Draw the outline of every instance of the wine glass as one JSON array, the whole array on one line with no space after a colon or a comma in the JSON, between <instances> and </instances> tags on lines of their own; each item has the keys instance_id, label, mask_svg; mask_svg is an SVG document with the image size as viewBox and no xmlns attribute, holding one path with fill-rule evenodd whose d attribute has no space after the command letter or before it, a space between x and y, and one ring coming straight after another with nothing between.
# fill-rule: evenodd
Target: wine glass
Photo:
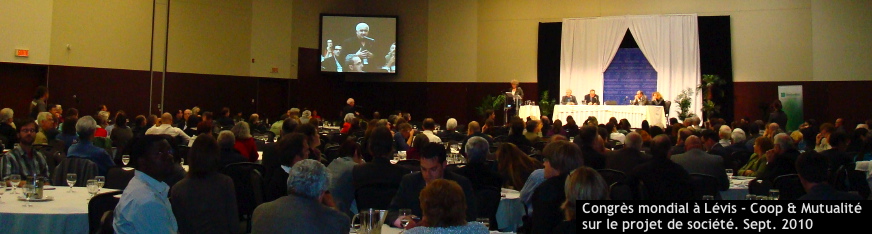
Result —
<instances>
[{"instance_id":1,"label":"wine glass","mask_svg":"<svg viewBox=\"0 0 872 234\"><path fill-rule=\"evenodd\" d=\"M14 175L10 175L9 180L10 178L11 185L13 189L11 194L17 194L16 189L21 180L21 176L17 174L12 174Z\"/></svg>"},{"instance_id":2,"label":"wine glass","mask_svg":"<svg viewBox=\"0 0 872 234\"><path fill-rule=\"evenodd\" d=\"M130 160L130 155L123 155L122 158L122 162L126 167Z\"/></svg>"},{"instance_id":3,"label":"wine glass","mask_svg":"<svg viewBox=\"0 0 872 234\"><path fill-rule=\"evenodd\" d=\"M3 193L4 195L6 189L6 185L5 180L1 180L3 181L0 181L0 197L2 197ZM3 200L0 200L0 204L4 204L6 203L1 201Z\"/></svg>"},{"instance_id":4,"label":"wine glass","mask_svg":"<svg viewBox=\"0 0 872 234\"><path fill-rule=\"evenodd\" d=\"M489 229L489 218L483 217L479 217L481 218L477 218L476 221L482 224L487 228Z\"/></svg>"},{"instance_id":5,"label":"wine glass","mask_svg":"<svg viewBox=\"0 0 872 234\"><path fill-rule=\"evenodd\" d=\"M769 193L770 200L779 200L780 195L780 191L777 189L771 189L770 188Z\"/></svg>"},{"instance_id":6,"label":"wine glass","mask_svg":"<svg viewBox=\"0 0 872 234\"><path fill-rule=\"evenodd\" d=\"M399 214L402 218L400 221L402 228L405 230L407 226L411 221L411 217L412 213L411 214L411 209L399 209Z\"/></svg>"},{"instance_id":7,"label":"wine glass","mask_svg":"<svg viewBox=\"0 0 872 234\"><path fill-rule=\"evenodd\" d=\"M104 187L105 183L105 176L97 176L95 177L97 188L98 186L98 191Z\"/></svg>"},{"instance_id":8,"label":"wine glass","mask_svg":"<svg viewBox=\"0 0 872 234\"><path fill-rule=\"evenodd\" d=\"M26 199L26 204L23 205L23 207L32 207L31 203L30 205L30 200L33 195L34 195L35 191L35 189L33 185L31 184L26 184L23 189L24 190L23 193Z\"/></svg>"},{"instance_id":9,"label":"wine glass","mask_svg":"<svg viewBox=\"0 0 872 234\"><path fill-rule=\"evenodd\" d=\"M733 169L725 169L725 173L726 173L728 179L732 179L733 173Z\"/></svg>"},{"instance_id":10,"label":"wine glass","mask_svg":"<svg viewBox=\"0 0 872 234\"><path fill-rule=\"evenodd\" d=\"M75 184L77 180L77 174L73 173L67 173L66 178L66 180L70 189L68 192L69 193L74 193L74 191L72 189L72 188Z\"/></svg>"},{"instance_id":11,"label":"wine glass","mask_svg":"<svg viewBox=\"0 0 872 234\"><path fill-rule=\"evenodd\" d=\"M95 179L91 179L87 180L87 189L89 194L92 195L86 200L90 200L98 191L97 180Z\"/></svg>"}]
</instances>

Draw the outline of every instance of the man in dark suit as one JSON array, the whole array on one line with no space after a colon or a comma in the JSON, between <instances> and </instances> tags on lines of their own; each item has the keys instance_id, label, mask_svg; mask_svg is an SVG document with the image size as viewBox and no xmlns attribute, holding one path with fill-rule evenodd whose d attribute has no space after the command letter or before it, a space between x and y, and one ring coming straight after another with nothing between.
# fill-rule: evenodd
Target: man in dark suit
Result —
<instances>
[{"instance_id":1,"label":"man in dark suit","mask_svg":"<svg viewBox=\"0 0 872 234\"><path fill-rule=\"evenodd\" d=\"M333 51L333 55L329 57L324 59L324 60L321 64L321 70L324 71L339 72L343 72L343 57L340 57L342 49L342 45L335 45Z\"/></svg>"},{"instance_id":2,"label":"man in dark suit","mask_svg":"<svg viewBox=\"0 0 872 234\"><path fill-rule=\"evenodd\" d=\"M490 148L487 139L480 137L472 137L467 143L465 148L467 157L469 161L467 165L457 170L456 173L469 179L472 184L474 191L479 191L485 188L494 188L498 190L502 185L501 177L497 172L493 170L491 166L486 164Z\"/></svg>"},{"instance_id":3,"label":"man in dark suit","mask_svg":"<svg viewBox=\"0 0 872 234\"><path fill-rule=\"evenodd\" d=\"M692 174L694 173L710 175L718 179L719 183L718 187L722 191L729 189L729 180L726 175L722 157L706 153L703 149L703 144L699 138L695 136L689 136L685 143L686 153L671 156L671 160L680 165L687 170L687 172Z\"/></svg>"},{"instance_id":4,"label":"man in dark suit","mask_svg":"<svg viewBox=\"0 0 872 234\"><path fill-rule=\"evenodd\" d=\"M370 29L368 24L364 23L358 23L355 29L356 36L347 39L341 44L345 50L341 54L340 59L345 58L350 54L356 54L362 60L363 66L363 70L368 72L376 70L382 66L378 64L373 59L373 52L378 52L379 47L376 46L376 40L368 36ZM388 51L382 51L383 53Z\"/></svg>"},{"instance_id":5,"label":"man in dark suit","mask_svg":"<svg viewBox=\"0 0 872 234\"><path fill-rule=\"evenodd\" d=\"M392 188L399 188L403 176L411 172L402 166L391 164L393 139L389 131L386 127L382 126L373 130L368 141L369 145L369 150L373 156L373 161L355 166L352 170L352 184L356 192L362 188L373 186L384 186ZM388 207L369 207L376 206L389 205L391 198L389 194L388 197L380 196L386 194L359 193L355 192L355 197L358 203L358 207L362 209L367 208L384 209Z\"/></svg>"},{"instance_id":6,"label":"man in dark suit","mask_svg":"<svg viewBox=\"0 0 872 234\"><path fill-rule=\"evenodd\" d=\"M830 135L829 142L831 149L820 152L821 154L825 156L828 161L827 165L830 171L834 172L842 166L847 165L853 162L853 158L846 152L849 141L847 135L843 132L835 131Z\"/></svg>"},{"instance_id":7,"label":"man in dark suit","mask_svg":"<svg viewBox=\"0 0 872 234\"><path fill-rule=\"evenodd\" d=\"M712 130L704 129L701 133L701 139L703 143L705 151L710 154L719 156L723 158L727 157L728 153L725 147L718 143L718 134Z\"/></svg>"},{"instance_id":8,"label":"man in dark suit","mask_svg":"<svg viewBox=\"0 0 872 234\"><path fill-rule=\"evenodd\" d=\"M650 157L640 151L642 144L642 137L638 133L632 132L626 136L624 147L619 150L610 152L606 157L606 168L620 171L625 173L629 172L634 168L650 159Z\"/></svg>"},{"instance_id":9,"label":"man in dark suit","mask_svg":"<svg viewBox=\"0 0 872 234\"><path fill-rule=\"evenodd\" d=\"M342 112L342 116L344 116L349 113L351 113L355 115L355 116L359 116L360 115L356 106L355 105L355 100L352 98L350 98L346 100L347 105L343 107Z\"/></svg>"},{"instance_id":10,"label":"man in dark suit","mask_svg":"<svg viewBox=\"0 0 872 234\"><path fill-rule=\"evenodd\" d=\"M450 117L446 123L446 130L440 132L436 135L441 138L443 142L451 142L449 141L459 142L463 141L466 137L466 135L457 131L456 130L458 124L456 119Z\"/></svg>"},{"instance_id":11,"label":"man in dark suit","mask_svg":"<svg viewBox=\"0 0 872 234\"><path fill-rule=\"evenodd\" d=\"M858 195L842 191L838 191L827 183L828 171L827 165L830 160L824 155L811 151L807 151L799 156L795 166L804 189L807 193L797 200L862 200L862 198Z\"/></svg>"},{"instance_id":12,"label":"man in dark suit","mask_svg":"<svg viewBox=\"0 0 872 234\"><path fill-rule=\"evenodd\" d=\"M600 101L599 97L595 92L595 90L591 89L589 94L587 95L585 95L584 100L585 104L590 105L600 105Z\"/></svg>"},{"instance_id":13,"label":"man in dark suit","mask_svg":"<svg viewBox=\"0 0 872 234\"><path fill-rule=\"evenodd\" d=\"M561 98L561 105L575 105L578 103L575 96L573 95L572 94L572 90L567 88L566 95Z\"/></svg>"},{"instance_id":14,"label":"man in dark suit","mask_svg":"<svg viewBox=\"0 0 872 234\"><path fill-rule=\"evenodd\" d=\"M681 154L685 152L685 141L689 136L693 135L693 133L690 129L684 128L683 128L679 130L679 137L678 137L676 145L670 149L669 153L670 155L674 155Z\"/></svg>"},{"instance_id":15,"label":"man in dark suit","mask_svg":"<svg viewBox=\"0 0 872 234\"><path fill-rule=\"evenodd\" d=\"M436 143L428 143L423 149L421 156L421 171L403 176L399 189L390 204L389 213L385 222L394 227L401 227L400 222L401 218L397 211L400 209L411 209L413 215L421 217L423 213L420 204L419 195L428 182L438 179L443 179L455 181L460 185L464 192L466 199L467 210L466 215L467 222L476 220L478 213L477 209L476 196L474 195L471 182L465 177L449 171L445 171L447 164L446 158L447 156L444 145ZM412 227L417 226L414 220L408 225Z\"/></svg>"},{"instance_id":16,"label":"man in dark suit","mask_svg":"<svg viewBox=\"0 0 872 234\"><path fill-rule=\"evenodd\" d=\"M627 173L627 181L631 188L636 188L640 181L645 184L646 199L653 200L689 200L693 198L693 190L689 174L682 166L675 163L669 159L669 149L672 144L668 136L664 135L659 135L652 138L651 149L653 157L648 161L638 166L631 171Z\"/></svg>"}]
</instances>

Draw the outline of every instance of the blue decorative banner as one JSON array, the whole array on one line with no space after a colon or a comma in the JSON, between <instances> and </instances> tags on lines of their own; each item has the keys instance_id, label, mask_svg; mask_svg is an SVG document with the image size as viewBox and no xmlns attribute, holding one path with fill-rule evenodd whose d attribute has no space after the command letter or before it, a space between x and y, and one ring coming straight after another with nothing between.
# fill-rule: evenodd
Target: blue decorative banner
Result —
<instances>
[{"instance_id":1,"label":"blue decorative banner","mask_svg":"<svg viewBox=\"0 0 872 234\"><path fill-rule=\"evenodd\" d=\"M645 57L639 48L620 48L608 68L604 73L603 88L603 101L616 101L620 105L628 105L635 95L638 90L642 90L649 100L652 94L657 88L657 73Z\"/></svg>"}]
</instances>

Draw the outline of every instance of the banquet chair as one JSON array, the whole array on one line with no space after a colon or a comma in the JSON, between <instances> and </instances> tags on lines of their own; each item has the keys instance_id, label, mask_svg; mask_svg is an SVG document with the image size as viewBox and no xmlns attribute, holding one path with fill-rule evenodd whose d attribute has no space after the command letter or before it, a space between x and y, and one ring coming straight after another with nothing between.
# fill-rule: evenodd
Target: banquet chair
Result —
<instances>
[{"instance_id":1,"label":"banquet chair","mask_svg":"<svg viewBox=\"0 0 872 234\"><path fill-rule=\"evenodd\" d=\"M393 198L397 193L399 185L395 185L384 183L376 183L363 186L355 190L355 197L357 204L358 210L376 209L377 210L387 210Z\"/></svg>"},{"instance_id":2,"label":"banquet chair","mask_svg":"<svg viewBox=\"0 0 872 234\"><path fill-rule=\"evenodd\" d=\"M490 225L489 226L491 230L496 230L499 226L496 222L496 214L500 204L501 196L501 189L496 187L485 186L485 187L478 189L474 191L477 200L478 212L478 217L488 217L490 221Z\"/></svg>"},{"instance_id":3,"label":"banquet chair","mask_svg":"<svg viewBox=\"0 0 872 234\"><path fill-rule=\"evenodd\" d=\"M92 233L100 233L101 222L105 214L105 213L113 211L116 206L119 202L120 198L115 198L115 195L123 194L123 189L118 191L108 192L106 193L98 194L91 198L88 204L88 215L90 231ZM110 224L111 222L111 215L110 217Z\"/></svg>"},{"instance_id":4,"label":"banquet chair","mask_svg":"<svg viewBox=\"0 0 872 234\"><path fill-rule=\"evenodd\" d=\"M69 173L73 173L77 174L77 180L74 186L79 187L85 187L87 183L87 180L95 178L98 174L98 168L96 164L88 159L73 157L68 157L62 161L55 169L53 174L51 175L52 179L52 186L68 186L66 180L66 175Z\"/></svg>"},{"instance_id":5,"label":"banquet chair","mask_svg":"<svg viewBox=\"0 0 872 234\"><path fill-rule=\"evenodd\" d=\"M611 185L619 182L623 182L626 178L626 177L625 173L617 170L611 169L598 169L597 172L601 175L608 185Z\"/></svg>"},{"instance_id":6,"label":"banquet chair","mask_svg":"<svg viewBox=\"0 0 872 234\"><path fill-rule=\"evenodd\" d=\"M694 199L702 199L704 195L709 195L713 196L717 200L721 200L720 193L718 188L719 182L714 176L706 174L694 173L690 173L691 182L693 190Z\"/></svg>"},{"instance_id":7,"label":"banquet chair","mask_svg":"<svg viewBox=\"0 0 872 234\"><path fill-rule=\"evenodd\" d=\"M856 191L861 197L866 198L870 196L870 188L866 178L865 172L856 170L856 163L851 163L839 167L832 175L830 183L835 189L842 191Z\"/></svg>"},{"instance_id":8,"label":"banquet chair","mask_svg":"<svg viewBox=\"0 0 872 234\"><path fill-rule=\"evenodd\" d=\"M773 184L773 188L779 190L779 200L796 200L800 197L806 194L806 192L800 181L798 174L788 174L786 175L782 175L775 178Z\"/></svg>"},{"instance_id":9,"label":"banquet chair","mask_svg":"<svg viewBox=\"0 0 872 234\"><path fill-rule=\"evenodd\" d=\"M665 116L668 117L669 117L669 115L671 107L672 102L670 101L665 101L664 112L665 112Z\"/></svg>"},{"instance_id":10,"label":"banquet chair","mask_svg":"<svg viewBox=\"0 0 872 234\"><path fill-rule=\"evenodd\" d=\"M100 219L99 229L97 229L95 233L100 234L113 234L114 232L113 222L114 220L114 210L108 210L110 211L106 211Z\"/></svg>"},{"instance_id":11,"label":"banquet chair","mask_svg":"<svg viewBox=\"0 0 872 234\"><path fill-rule=\"evenodd\" d=\"M251 220L254 209L262 203L264 199L264 184L262 176L265 170L263 165L249 162L239 162L230 164L221 169L220 173L227 175L233 180L236 194L238 209L241 220L247 223L246 227L247 233L251 231L252 220Z\"/></svg>"},{"instance_id":12,"label":"banquet chair","mask_svg":"<svg viewBox=\"0 0 872 234\"><path fill-rule=\"evenodd\" d=\"M340 146L338 145L333 145L326 147L323 152L324 152L325 158L328 161L326 162L331 162L335 159L339 157L340 157L339 152Z\"/></svg>"},{"instance_id":13,"label":"banquet chair","mask_svg":"<svg viewBox=\"0 0 872 234\"><path fill-rule=\"evenodd\" d=\"M132 170L124 170L121 166L117 166L109 169L105 178L106 179L104 187L106 188L124 190L128 184L130 180L134 177L136 171Z\"/></svg>"},{"instance_id":14,"label":"banquet chair","mask_svg":"<svg viewBox=\"0 0 872 234\"><path fill-rule=\"evenodd\" d=\"M610 191L609 195L611 200L634 200L636 192L630 185L622 181L620 181L610 185Z\"/></svg>"}]
</instances>

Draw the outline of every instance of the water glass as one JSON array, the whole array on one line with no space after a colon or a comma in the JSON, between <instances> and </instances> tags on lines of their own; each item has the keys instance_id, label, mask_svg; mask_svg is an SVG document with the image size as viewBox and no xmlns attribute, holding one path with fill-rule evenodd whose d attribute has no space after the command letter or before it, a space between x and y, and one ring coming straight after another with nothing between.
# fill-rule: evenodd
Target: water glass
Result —
<instances>
[{"instance_id":1,"label":"water glass","mask_svg":"<svg viewBox=\"0 0 872 234\"><path fill-rule=\"evenodd\" d=\"M68 192L69 193L73 193L72 187L74 186L77 180L77 174L73 173L67 173L66 178L66 180L70 189Z\"/></svg>"},{"instance_id":2,"label":"water glass","mask_svg":"<svg viewBox=\"0 0 872 234\"><path fill-rule=\"evenodd\" d=\"M734 172L733 173L733 169L725 169L725 172L728 178L731 178L732 177Z\"/></svg>"},{"instance_id":3,"label":"water glass","mask_svg":"<svg viewBox=\"0 0 872 234\"><path fill-rule=\"evenodd\" d=\"M769 196L771 200L779 200L780 195L780 191L777 189L770 189L769 192Z\"/></svg>"},{"instance_id":4,"label":"water glass","mask_svg":"<svg viewBox=\"0 0 872 234\"><path fill-rule=\"evenodd\" d=\"M710 195L703 195L703 200L714 200L714 196Z\"/></svg>"},{"instance_id":5,"label":"water glass","mask_svg":"<svg viewBox=\"0 0 872 234\"><path fill-rule=\"evenodd\" d=\"M411 217L410 217L412 214L411 209L399 209L399 213L398 213L402 218L400 222L403 229L405 229L407 225L411 222Z\"/></svg>"},{"instance_id":6,"label":"water glass","mask_svg":"<svg viewBox=\"0 0 872 234\"><path fill-rule=\"evenodd\" d=\"M748 194L745 196L745 200L757 200L757 196L754 194Z\"/></svg>"},{"instance_id":7,"label":"water glass","mask_svg":"<svg viewBox=\"0 0 872 234\"><path fill-rule=\"evenodd\" d=\"M479 218L477 218L476 221L482 224L489 229L489 218L481 217Z\"/></svg>"},{"instance_id":8,"label":"water glass","mask_svg":"<svg viewBox=\"0 0 872 234\"><path fill-rule=\"evenodd\" d=\"M105 176L97 176L95 177L97 188L98 186L98 191L104 187L105 183Z\"/></svg>"},{"instance_id":9,"label":"water glass","mask_svg":"<svg viewBox=\"0 0 872 234\"><path fill-rule=\"evenodd\" d=\"M9 179L11 183L11 185L13 189L11 194L17 194L16 189L21 181L21 176L17 174L14 174L9 176Z\"/></svg>"},{"instance_id":10,"label":"water glass","mask_svg":"<svg viewBox=\"0 0 872 234\"><path fill-rule=\"evenodd\" d=\"M130 160L130 155L123 155L122 158L122 162L126 167Z\"/></svg>"},{"instance_id":11,"label":"water glass","mask_svg":"<svg viewBox=\"0 0 872 234\"><path fill-rule=\"evenodd\" d=\"M406 155L407 157L406 151L398 151L398 155L400 160L406 160Z\"/></svg>"},{"instance_id":12,"label":"water glass","mask_svg":"<svg viewBox=\"0 0 872 234\"><path fill-rule=\"evenodd\" d=\"M23 193L26 199L26 204L23 205L23 207L32 207L31 203L30 205L30 200L33 195L34 195L35 191L34 185L30 184L26 184L23 189L24 190Z\"/></svg>"},{"instance_id":13,"label":"water glass","mask_svg":"<svg viewBox=\"0 0 872 234\"><path fill-rule=\"evenodd\" d=\"M97 180L95 179L89 179L87 182L87 189L89 194L92 195L86 200L90 200L98 191Z\"/></svg>"},{"instance_id":14,"label":"water glass","mask_svg":"<svg viewBox=\"0 0 872 234\"><path fill-rule=\"evenodd\" d=\"M6 185L5 180L1 180L3 181L0 181L0 198L2 198L2 196L5 192L6 188ZM4 204L6 203L1 201L3 200L0 200L0 204Z\"/></svg>"}]
</instances>

